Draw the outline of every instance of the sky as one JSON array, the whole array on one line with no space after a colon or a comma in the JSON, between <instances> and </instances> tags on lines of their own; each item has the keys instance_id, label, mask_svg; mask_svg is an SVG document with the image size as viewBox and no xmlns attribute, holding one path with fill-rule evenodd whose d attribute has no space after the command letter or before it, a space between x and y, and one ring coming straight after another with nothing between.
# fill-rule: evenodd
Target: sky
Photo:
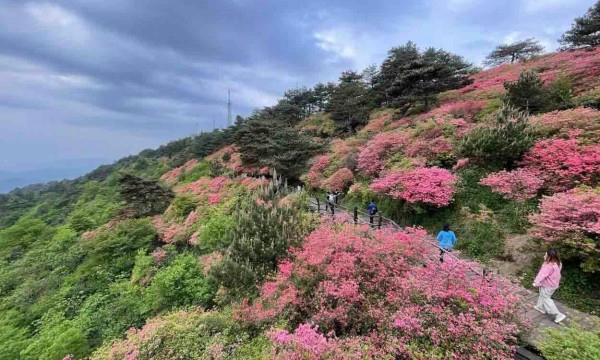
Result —
<instances>
[{"instance_id":1,"label":"sky","mask_svg":"<svg viewBox=\"0 0 600 360\"><path fill-rule=\"evenodd\" d=\"M497 44L535 36L551 52L558 47L557 40L574 19L594 4L595 0L315 0L311 1L261 0L70 0L43 1L0 0L0 175L0 193L3 179L12 178L11 183L51 180L63 169L67 177L82 174L101 164L204 130L225 126L227 121L227 89L231 90L233 114L248 115L255 108L272 105L286 89L334 80L346 69L360 70L371 64L380 64L389 49L412 40L422 47L440 47L459 54L477 65Z\"/></svg>"}]
</instances>

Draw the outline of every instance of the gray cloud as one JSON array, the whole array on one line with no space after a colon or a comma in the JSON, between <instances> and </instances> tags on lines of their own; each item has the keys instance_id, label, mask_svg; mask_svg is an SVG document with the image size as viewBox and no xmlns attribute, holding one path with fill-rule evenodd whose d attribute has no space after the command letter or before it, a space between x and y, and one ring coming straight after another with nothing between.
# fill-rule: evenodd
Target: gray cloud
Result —
<instances>
[{"instance_id":1,"label":"gray cloud","mask_svg":"<svg viewBox=\"0 0 600 360\"><path fill-rule=\"evenodd\" d=\"M225 124L227 89L232 89L235 113L248 114L254 108L271 104L288 88L336 79L341 71L381 62L389 48L413 39L421 46L444 47L478 63L495 44L509 37L538 37L552 47L560 33L592 4L593 0L453 0L403 1L321 0L310 1L252 0L191 1L187 0L73 0L39 1L5 0L0 11L0 128L0 152L12 156L1 156L0 170L25 170L71 159L116 158L190 134L197 129L210 129L214 120L219 127Z\"/></svg>"}]
</instances>

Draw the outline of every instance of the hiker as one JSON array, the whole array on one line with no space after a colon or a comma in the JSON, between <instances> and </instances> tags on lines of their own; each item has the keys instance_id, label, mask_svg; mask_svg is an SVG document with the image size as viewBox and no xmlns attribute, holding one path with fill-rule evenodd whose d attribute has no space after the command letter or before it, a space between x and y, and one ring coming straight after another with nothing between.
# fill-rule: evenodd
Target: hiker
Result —
<instances>
[{"instance_id":1,"label":"hiker","mask_svg":"<svg viewBox=\"0 0 600 360\"><path fill-rule=\"evenodd\" d=\"M340 189L336 189L334 192L335 198L335 204L338 205L338 203L339 195L341 194L339 190Z\"/></svg>"},{"instance_id":2,"label":"hiker","mask_svg":"<svg viewBox=\"0 0 600 360\"><path fill-rule=\"evenodd\" d=\"M540 270L533 283L533 287L539 287L539 295L537 303L533 308L543 314L555 315L554 323L559 323L565 319L566 315L560 313L551 297L556 290L558 289L561 276L562 265L559 253L556 249L552 248L548 250L544 256L544 262Z\"/></svg>"},{"instance_id":3,"label":"hiker","mask_svg":"<svg viewBox=\"0 0 600 360\"><path fill-rule=\"evenodd\" d=\"M330 193L331 195L330 191L327 191L327 193L325 201L325 211L327 212L329 207L329 203Z\"/></svg>"},{"instance_id":4,"label":"hiker","mask_svg":"<svg viewBox=\"0 0 600 360\"><path fill-rule=\"evenodd\" d=\"M445 224L442 231L439 232L437 236L437 241L439 242L440 250L440 262L443 262L443 258L444 252L451 252L453 248L457 241L456 235L450 228L450 224Z\"/></svg>"},{"instance_id":5,"label":"hiker","mask_svg":"<svg viewBox=\"0 0 600 360\"><path fill-rule=\"evenodd\" d=\"M336 199L337 197L334 192L329 192L328 190L328 203L331 209L331 212L333 216L334 214L334 207L335 207L337 203Z\"/></svg>"},{"instance_id":6,"label":"hiker","mask_svg":"<svg viewBox=\"0 0 600 360\"><path fill-rule=\"evenodd\" d=\"M369 216L371 226L373 226L373 220L378 211L378 209L373 198L367 207L367 211Z\"/></svg>"}]
</instances>

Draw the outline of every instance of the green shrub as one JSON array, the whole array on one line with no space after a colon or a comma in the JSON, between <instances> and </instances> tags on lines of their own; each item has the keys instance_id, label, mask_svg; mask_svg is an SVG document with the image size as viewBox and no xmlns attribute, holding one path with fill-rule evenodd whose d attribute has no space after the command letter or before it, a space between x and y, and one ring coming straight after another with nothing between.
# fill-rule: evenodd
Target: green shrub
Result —
<instances>
[{"instance_id":1,"label":"green shrub","mask_svg":"<svg viewBox=\"0 0 600 360\"><path fill-rule=\"evenodd\" d=\"M600 331L593 332L589 331L584 331L577 327L568 327L570 328L552 329L548 329L544 330L544 336L541 340L538 346L544 356L549 360L595 360L600 359Z\"/></svg>"},{"instance_id":2,"label":"green shrub","mask_svg":"<svg viewBox=\"0 0 600 360\"><path fill-rule=\"evenodd\" d=\"M186 218L189 214L189 213L195 209L197 205L195 201L192 196L186 194L182 195L177 195L173 201L171 205L171 210L175 217L182 219Z\"/></svg>"},{"instance_id":3,"label":"green shrub","mask_svg":"<svg viewBox=\"0 0 600 360\"><path fill-rule=\"evenodd\" d=\"M179 182L181 184L185 184L190 183L196 181L202 177L207 177L211 175L211 167L207 162L203 161L197 164L192 170L181 175ZM224 153L227 154L229 153Z\"/></svg>"},{"instance_id":4,"label":"green shrub","mask_svg":"<svg viewBox=\"0 0 600 360\"><path fill-rule=\"evenodd\" d=\"M228 236L231 242L224 259L210 270L210 273L224 289L228 290L228 296L237 297L256 292L256 283L262 281L270 273L275 270L277 262L287 256L287 250L291 247L299 245L311 228L312 224L304 209L301 201L293 201L286 205L279 205L279 201L288 194L288 189L275 186L272 181L270 186L261 189L249 195L242 203L233 215L233 222L235 226L231 227Z\"/></svg>"},{"instance_id":5,"label":"green shrub","mask_svg":"<svg viewBox=\"0 0 600 360\"><path fill-rule=\"evenodd\" d=\"M90 360L122 360L137 349L136 360L206 359L268 359L272 358L269 341L263 336L254 339L241 328L228 311L214 312L203 312L199 310L173 312L157 318L152 319L142 328L143 336L136 332L129 332L126 339L106 344L98 350L91 356Z\"/></svg>"},{"instance_id":6,"label":"green shrub","mask_svg":"<svg viewBox=\"0 0 600 360\"><path fill-rule=\"evenodd\" d=\"M158 271L147 290L148 302L152 304L153 310L157 312L184 306L199 305L206 307L211 306L216 289L205 277L202 264L190 253L178 255L170 265Z\"/></svg>"},{"instance_id":7,"label":"green shrub","mask_svg":"<svg viewBox=\"0 0 600 360\"><path fill-rule=\"evenodd\" d=\"M502 255L504 251L504 234L496 223L489 220L468 220L459 225L458 234L458 241L456 245L457 248L464 251L469 257L485 261Z\"/></svg>"},{"instance_id":8,"label":"green shrub","mask_svg":"<svg viewBox=\"0 0 600 360\"><path fill-rule=\"evenodd\" d=\"M493 124L476 128L467 134L458 145L458 154L464 158L469 158L474 162L482 166L496 169L514 166L516 161L533 145L534 139L534 134L531 129L527 115L518 111L510 106L505 106L498 114Z\"/></svg>"},{"instance_id":9,"label":"green shrub","mask_svg":"<svg viewBox=\"0 0 600 360\"><path fill-rule=\"evenodd\" d=\"M200 250L204 253L209 253L218 250L224 250L230 243L231 239L228 235L232 229L236 224L231 216L219 214L213 216L204 224L200 227L199 244Z\"/></svg>"}]
</instances>

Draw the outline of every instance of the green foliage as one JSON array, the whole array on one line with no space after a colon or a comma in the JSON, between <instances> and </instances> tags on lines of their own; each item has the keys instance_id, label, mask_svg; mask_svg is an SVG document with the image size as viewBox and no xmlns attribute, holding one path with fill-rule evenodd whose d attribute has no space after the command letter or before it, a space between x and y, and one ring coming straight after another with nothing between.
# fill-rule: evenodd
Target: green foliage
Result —
<instances>
[{"instance_id":1,"label":"green foliage","mask_svg":"<svg viewBox=\"0 0 600 360\"><path fill-rule=\"evenodd\" d=\"M339 83L333 90L329 102L327 103L326 110L335 124L338 131L352 134L356 132L357 127L364 125L369 121L369 100L367 86L362 80L362 76L352 71L346 71L340 76Z\"/></svg>"},{"instance_id":2,"label":"green foliage","mask_svg":"<svg viewBox=\"0 0 600 360\"><path fill-rule=\"evenodd\" d=\"M126 203L126 207L125 212L132 217L139 217L155 215L163 212L168 206L174 196L172 191L161 186L155 181L145 180L130 174L124 174L120 180L121 188L120 192L123 199Z\"/></svg>"},{"instance_id":3,"label":"green foliage","mask_svg":"<svg viewBox=\"0 0 600 360\"><path fill-rule=\"evenodd\" d=\"M576 18L570 30L564 33L559 41L563 45L563 49L575 49L593 47L600 45L600 1L597 1L586 13L584 16Z\"/></svg>"},{"instance_id":4,"label":"green foliage","mask_svg":"<svg viewBox=\"0 0 600 360\"><path fill-rule=\"evenodd\" d=\"M190 171L182 174L179 180L179 184L185 184L193 182L203 177L209 177L211 174L211 168L209 164L205 161L201 161ZM226 153L222 156L225 157L227 153Z\"/></svg>"},{"instance_id":5,"label":"green foliage","mask_svg":"<svg viewBox=\"0 0 600 360\"><path fill-rule=\"evenodd\" d=\"M83 184L83 191L67 221L70 227L79 233L94 229L106 223L115 215L120 203L119 195L116 186L111 187L104 183L100 183L96 181L90 181Z\"/></svg>"},{"instance_id":6,"label":"green foliage","mask_svg":"<svg viewBox=\"0 0 600 360\"><path fill-rule=\"evenodd\" d=\"M513 83L505 81L504 86L507 91L505 95L505 100L511 105L516 107L517 109L533 113L538 113L547 107L547 95L543 83L538 74L534 71L523 71L519 76L518 80Z\"/></svg>"},{"instance_id":7,"label":"green foliage","mask_svg":"<svg viewBox=\"0 0 600 360\"><path fill-rule=\"evenodd\" d=\"M570 78L566 76L559 76L551 85L547 91L548 95L548 102L547 107L544 111L563 110L575 107L575 103L573 97L573 86L572 82Z\"/></svg>"},{"instance_id":8,"label":"green foliage","mask_svg":"<svg viewBox=\"0 0 600 360\"><path fill-rule=\"evenodd\" d=\"M132 332L128 334L127 339L104 345L91 356L89 360L120 360L128 357L132 352L136 351L136 360L206 359L268 359L272 358L270 343L265 336L251 337L232 317L229 311L213 312L203 312L195 309L190 311L177 311L151 320L142 330L144 334Z\"/></svg>"},{"instance_id":9,"label":"green foliage","mask_svg":"<svg viewBox=\"0 0 600 360\"><path fill-rule=\"evenodd\" d=\"M201 225L199 237L199 248L204 253L208 253L219 250L225 249L230 243L231 239L229 235L236 224L233 217L228 215L219 214L211 216L207 222Z\"/></svg>"},{"instance_id":10,"label":"green foliage","mask_svg":"<svg viewBox=\"0 0 600 360\"><path fill-rule=\"evenodd\" d=\"M148 249L156 237L155 229L148 219L138 219L119 222L113 228L100 230L96 236L82 241L81 245L86 253L85 259L78 267L74 275L77 280L77 288L84 293L92 293L104 289L118 277L129 276L134 264L134 255L140 249Z\"/></svg>"},{"instance_id":11,"label":"green foliage","mask_svg":"<svg viewBox=\"0 0 600 360\"><path fill-rule=\"evenodd\" d=\"M34 219L26 217L21 219L11 227L0 231L0 260L4 260L10 262L14 261L22 257L29 248L39 243L49 240L54 235L54 229L38 219Z\"/></svg>"},{"instance_id":12,"label":"green foliage","mask_svg":"<svg viewBox=\"0 0 600 360\"><path fill-rule=\"evenodd\" d=\"M190 212L192 212L197 206L196 202L192 196L187 194L178 194L173 201L171 205L171 210L175 217L182 219L188 216Z\"/></svg>"},{"instance_id":13,"label":"green foliage","mask_svg":"<svg viewBox=\"0 0 600 360\"><path fill-rule=\"evenodd\" d=\"M458 152L461 157L466 157L481 165L493 168L502 168L506 167L511 168L533 144L534 140L534 134L531 129L527 115L509 106L505 106L498 114L493 124L476 128L467 134L460 143L458 147Z\"/></svg>"},{"instance_id":14,"label":"green foliage","mask_svg":"<svg viewBox=\"0 0 600 360\"><path fill-rule=\"evenodd\" d=\"M158 271L152 279L151 283L147 290L148 301L152 304L152 309L157 312L175 307L198 305L209 307L212 303L216 290L215 286L210 284L208 280L205 278L202 264L190 253L180 255L168 266Z\"/></svg>"},{"instance_id":15,"label":"green foliage","mask_svg":"<svg viewBox=\"0 0 600 360\"><path fill-rule=\"evenodd\" d=\"M288 248L298 246L311 228L310 223L298 202L287 205L278 205L277 201L287 194L287 189L278 187L273 183L267 187L263 188L247 197L233 215L233 222L236 226L230 228L228 236L231 242L225 257L220 264L215 265L210 272L222 287L228 291L228 295L234 297L256 292L256 283L264 280L266 276L275 270L277 262L287 256Z\"/></svg>"},{"instance_id":16,"label":"green foliage","mask_svg":"<svg viewBox=\"0 0 600 360\"><path fill-rule=\"evenodd\" d=\"M410 42L404 46L390 50L388 57L382 65L382 79L381 84L384 88L386 102L395 107L404 107L408 104L413 104L418 101L424 102L426 111L436 94L447 90L459 88L470 83L470 72L472 65L465 61L462 57L440 49L428 48L424 52L420 52L414 43Z\"/></svg>"},{"instance_id":17,"label":"green foliage","mask_svg":"<svg viewBox=\"0 0 600 360\"><path fill-rule=\"evenodd\" d=\"M593 332L589 331L585 331L575 326L571 327L558 329L548 329L544 330L544 336L539 343L538 346L544 356L549 360L591 360L600 359L600 331Z\"/></svg>"},{"instance_id":18,"label":"green foliage","mask_svg":"<svg viewBox=\"0 0 600 360\"><path fill-rule=\"evenodd\" d=\"M486 261L502 255L504 251L504 235L498 224L489 220L467 220L459 225L458 232L460 236L459 240L456 245L457 248L464 251L467 256L481 260Z\"/></svg>"}]
</instances>

